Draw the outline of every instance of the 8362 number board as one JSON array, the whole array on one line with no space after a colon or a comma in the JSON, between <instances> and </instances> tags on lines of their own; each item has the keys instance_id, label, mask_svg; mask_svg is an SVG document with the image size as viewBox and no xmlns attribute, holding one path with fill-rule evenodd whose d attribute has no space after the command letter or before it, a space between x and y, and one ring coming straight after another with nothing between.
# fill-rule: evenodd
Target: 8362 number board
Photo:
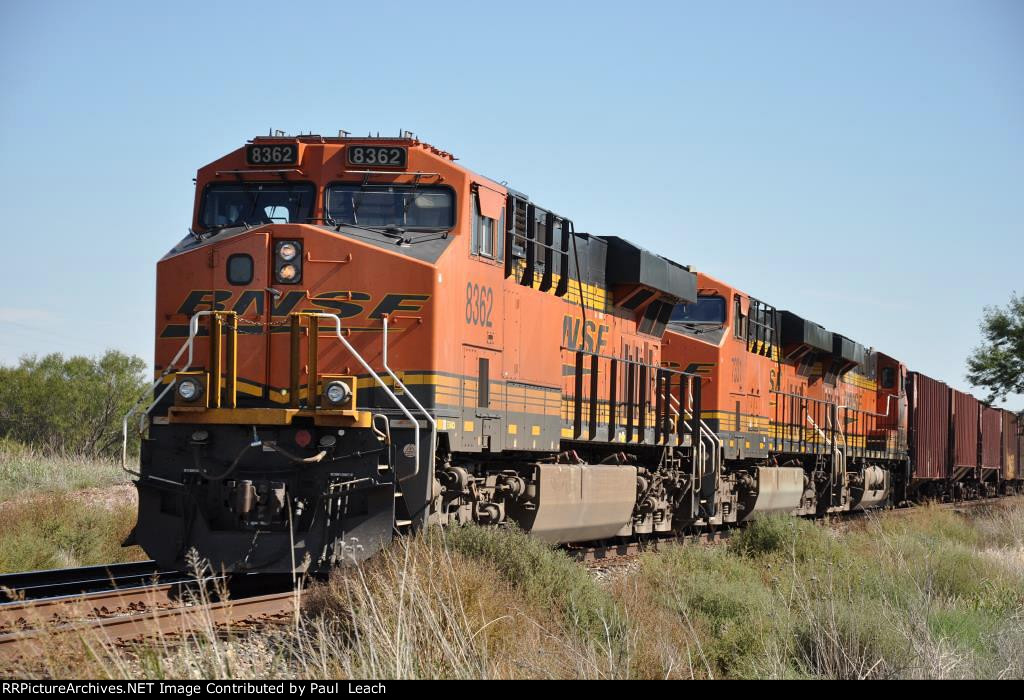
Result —
<instances>
[{"instance_id":1,"label":"8362 number board","mask_svg":"<svg viewBox=\"0 0 1024 700\"><path fill-rule=\"evenodd\" d=\"M353 166L368 166L405 168L407 164L407 149L402 147L384 146L350 146L346 147L347 155L347 164Z\"/></svg>"}]
</instances>

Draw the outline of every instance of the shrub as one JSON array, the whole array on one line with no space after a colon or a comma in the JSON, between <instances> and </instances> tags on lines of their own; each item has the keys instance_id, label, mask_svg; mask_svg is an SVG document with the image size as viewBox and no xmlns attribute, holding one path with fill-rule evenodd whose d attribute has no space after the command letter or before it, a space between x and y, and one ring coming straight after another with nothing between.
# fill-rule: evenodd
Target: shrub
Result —
<instances>
[{"instance_id":1,"label":"shrub","mask_svg":"<svg viewBox=\"0 0 1024 700\"><path fill-rule=\"evenodd\" d=\"M745 556L754 557L774 554L791 555L802 561L817 559L828 555L832 542L832 534L818 522L779 514L772 514L754 520L738 531L729 541L730 549Z\"/></svg>"},{"instance_id":2,"label":"shrub","mask_svg":"<svg viewBox=\"0 0 1024 700\"><path fill-rule=\"evenodd\" d=\"M445 531L442 535L446 544L454 551L472 559L488 562L500 572L503 578L519 589L531 604L544 608L552 607L583 634L601 639L621 636L623 624L611 595L600 587L585 569L562 552L514 528L499 529L470 526L461 526Z\"/></svg>"},{"instance_id":3,"label":"shrub","mask_svg":"<svg viewBox=\"0 0 1024 700\"><path fill-rule=\"evenodd\" d=\"M99 358L73 357L65 359L61 354L51 354L41 358L33 356L23 357L16 367L0 367L0 435L52 453L67 453L92 457L120 455L123 417L149 387L145 377L146 363L139 358L111 350Z\"/></svg>"}]
</instances>

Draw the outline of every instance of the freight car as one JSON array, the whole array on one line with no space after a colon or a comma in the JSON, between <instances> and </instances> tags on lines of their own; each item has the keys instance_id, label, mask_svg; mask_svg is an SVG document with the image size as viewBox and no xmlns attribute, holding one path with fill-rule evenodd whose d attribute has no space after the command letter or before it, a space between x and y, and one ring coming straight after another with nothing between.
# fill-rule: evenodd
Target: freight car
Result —
<instances>
[{"instance_id":1,"label":"freight car","mask_svg":"<svg viewBox=\"0 0 1024 700\"><path fill-rule=\"evenodd\" d=\"M125 419L125 435L137 417L142 440L138 472L139 516L131 538L164 567L184 567L192 550L224 572L316 572L371 556L394 535L432 525L513 523L549 543L578 543L659 537L780 512L810 515L877 507L923 494L922 479L963 480L945 460L974 436L971 479L1005 489L1020 472L1006 420L978 416L973 433L942 438L932 422L966 414L930 404L911 412L913 376L901 362L616 236L576 232L572 220L456 163L454 156L404 133L397 138L358 137L261 137L198 170L192 227L157 266L154 399Z\"/></svg>"},{"instance_id":2,"label":"freight car","mask_svg":"<svg viewBox=\"0 0 1024 700\"><path fill-rule=\"evenodd\" d=\"M1018 447L1018 418L1011 412L984 406L975 398L920 373L912 372L908 388L910 403L909 419L911 468L908 495L915 500L932 499L970 499L1018 492L1021 488Z\"/></svg>"},{"instance_id":3,"label":"freight car","mask_svg":"<svg viewBox=\"0 0 1024 700\"><path fill-rule=\"evenodd\" d=\"M1000 478L1003 486L1003 494L1012 495L1018 492L1020 485L1020 472L1021 446L1024 441L1024 436L1021 431L1019 418L1012 412L1002 410L1002 453Z\"/></svg>"}]
</instances>

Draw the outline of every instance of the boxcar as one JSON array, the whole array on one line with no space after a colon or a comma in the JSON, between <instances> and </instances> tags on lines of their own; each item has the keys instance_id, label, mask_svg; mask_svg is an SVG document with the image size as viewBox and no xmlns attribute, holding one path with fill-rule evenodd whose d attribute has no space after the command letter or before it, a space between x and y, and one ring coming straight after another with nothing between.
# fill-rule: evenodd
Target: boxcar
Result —
<instances>
[{"instance_id":1,"label":"boxcar","mask_svg":"<svg viewBox=\"0 0 1024 700\"><path fill-rule=\"evenodd\" d=\"M953 389L952 394L952 413L951 417L953 446L952 453L953 461L952 465L954 470L953 477L958 479L969 473L976 472L979 465L979 446L980 402L969 394Z\"/></svg>"}]
</instances>

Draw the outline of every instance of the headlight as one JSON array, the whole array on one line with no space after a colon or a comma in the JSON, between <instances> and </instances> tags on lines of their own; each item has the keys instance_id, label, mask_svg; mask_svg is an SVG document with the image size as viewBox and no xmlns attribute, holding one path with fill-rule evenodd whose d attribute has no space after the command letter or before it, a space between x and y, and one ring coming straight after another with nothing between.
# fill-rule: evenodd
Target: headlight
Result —
<instances>
[{"instance_id":1,"label":"headlight","mask_svg":"<svg viewBox=\"0 0 1024 700\"><path fill-rule=\"evenodd\" d=\"M298 254L298 249L295 243L291 242L284 242L279 245L278 254L283 261L292 261Z\"/></svg>"},{"instance_id":2,"label":"headlight","mask_svg":"<svg viewBox=\"0 0 1024 700\"><path fill-rule=\"evenodd\" d=\"M302 274L302 242L297 240L275 241L274 248L275 253L274 266L276 282L287 284L296 284L301 282Z\"/></svg>"},{"instance_id":3,"label":"headlight","mask_svg":"<svg viewBox=\"0 0 1024 700\"><path fill-rule=\"evenodd\" d=\"M178 381L176 390L178 395L183 401L190 402L194 401L199 398L202 393L202 387L199 381L189 378L185 378Z\"/></svg>"},{"instance_id":4,"label":"headlight","mask_svg":"<svg viewBox=\"0 0 1024 700\"><path fill-rule=\"evenodd\" d=\"M335 405L342 405L349 401L352 395L352 391L347 383L340 381L330 381L324 389L324 396L329 403Z\"/></svg>"}]
</instances>

